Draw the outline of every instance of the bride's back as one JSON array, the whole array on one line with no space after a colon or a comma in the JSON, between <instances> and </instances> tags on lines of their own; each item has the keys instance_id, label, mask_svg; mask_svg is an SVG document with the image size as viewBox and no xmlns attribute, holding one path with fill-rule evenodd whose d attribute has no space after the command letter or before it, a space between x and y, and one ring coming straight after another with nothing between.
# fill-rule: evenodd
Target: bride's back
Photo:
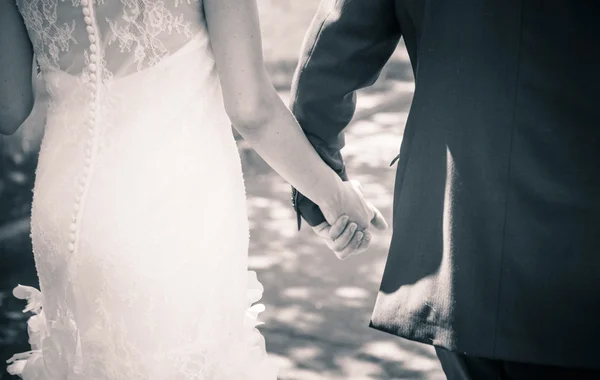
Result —
<instances>
[{"instance_id":1,"label":"bride's back","mask_svg":"<svg viewBox=\"0 0 600 380\"><path fill-rule=\"evenodd\" d=\"M57 70L77 77L100 76L103 82L143 70L156 64L179 49L205 28L204 19L201 0L16 0L33 44L40 70L44 72Z\"/></svg>"}]
</instances>

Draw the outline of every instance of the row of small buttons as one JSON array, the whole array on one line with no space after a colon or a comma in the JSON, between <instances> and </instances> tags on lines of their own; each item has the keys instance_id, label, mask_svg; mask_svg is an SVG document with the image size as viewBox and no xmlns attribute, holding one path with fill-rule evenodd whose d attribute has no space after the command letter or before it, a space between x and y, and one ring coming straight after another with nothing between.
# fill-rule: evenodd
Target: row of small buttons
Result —
<instances>
[{"instance_id":1,"label":"row of small buttons","mask_svg":"<svg viewBox=\"0 0 600 380\"><path fill-rule=\"evenodd\" d=\"M78 193L75 198L74 210L70 226L69 241L68 248L72 253L75 249L77 238L77 227L78 215L81 205L86 183L91 170L92 162L92 149L93 151L97 105L96 100L97 82L97 42L96 31L93 25L91 2L93 0L81 0L82 10L90 44L89 49L90 53L88 66L90 82L88 83L90 92L90 112L86 124L90 139L86 142L84 167L82 175L79 180L78 189Z\"/></svg>"}]
</instances>

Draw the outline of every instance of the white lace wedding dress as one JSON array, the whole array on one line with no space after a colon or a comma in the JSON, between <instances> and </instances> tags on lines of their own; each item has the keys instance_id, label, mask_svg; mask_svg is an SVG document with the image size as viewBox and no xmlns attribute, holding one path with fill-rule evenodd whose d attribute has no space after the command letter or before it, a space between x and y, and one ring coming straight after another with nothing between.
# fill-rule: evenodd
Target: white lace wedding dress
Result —
<instances>
[{"instance_id":1,"label":"white lace wedding dress","mask_svg":"<svg viewBox=\"0 0 600 380\"><path fill-rule=\"evenodd\" d=\"M246 380L275 380L276 372L266 356L263 337L255 328L262 305L250 306L262 297L262 287L253 272L247 272L248 226L244 185L238 152L224 107L200 1L183 0L16 0L27 27L50 99L45 132L39 157L32 209L31 234L41 289L18 285L14 296L28 300L28 309L36 314L28 322L32 351L15 355L9 362L9 372L28 380Z\"/></svg>"}]
</instances>

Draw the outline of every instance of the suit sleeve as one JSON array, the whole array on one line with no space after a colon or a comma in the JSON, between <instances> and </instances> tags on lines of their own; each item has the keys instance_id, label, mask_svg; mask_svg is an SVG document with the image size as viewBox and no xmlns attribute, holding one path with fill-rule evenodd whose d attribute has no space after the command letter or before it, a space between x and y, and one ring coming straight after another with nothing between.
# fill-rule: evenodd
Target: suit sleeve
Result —
<instances>
[{"instance_id":1,"label":"suit sleeve","mask_svg":"<svg viewBox=\"0 0 600 380\"><path fill-rule=\"evenodd\" d=\"M377 80L384 66L394 51L402 34L395 15L395 0L322 0L316 15L305 38L299 63L293 80L290 107L307 137L321 157L344 180L348 180L341 152L345 142L343 131L350 122L354 114L356 106L356 91L371 85ZM292 200L297 216L299 230L302 217L312 226L318 225L325 220L317 205L292 188Z\"/></svg>"}]
</instances>

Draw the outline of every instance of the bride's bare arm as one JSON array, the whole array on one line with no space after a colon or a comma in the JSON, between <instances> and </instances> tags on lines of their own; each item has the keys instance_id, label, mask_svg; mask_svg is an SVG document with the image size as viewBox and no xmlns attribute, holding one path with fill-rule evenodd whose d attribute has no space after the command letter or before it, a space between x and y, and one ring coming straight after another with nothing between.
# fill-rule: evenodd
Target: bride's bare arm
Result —
<instances>
[{"instance_id":1,"label":"bride's bare arm","mask_svg":"<svg viewBox=\"0 0 600 380\"><path fill-rule=\"evenodd\" d=\"M32 71L33 49L26 30L25 25L14 0L1 0L0 6L0 133L8 135L14 133L29 115L32 109L34 98L32 82Z\"/></svg>"},{"instance_id":2,"label":"bride's bare arm","mask_svg":"<svg viewBox=\"0 0 600 380\"><path fill-rule=\"evenodd\" d=\"M318 205L323 206L336 201L336 191L342 188L342 180L320 157L309 142L291 113L277 94L267 74L263 60L260 28L256 0L204 0L204 5L212 48L220 77L226 110L234 126L239 132L266 161L273 168L285 179Z\"/></svg>"}]
</instances>

